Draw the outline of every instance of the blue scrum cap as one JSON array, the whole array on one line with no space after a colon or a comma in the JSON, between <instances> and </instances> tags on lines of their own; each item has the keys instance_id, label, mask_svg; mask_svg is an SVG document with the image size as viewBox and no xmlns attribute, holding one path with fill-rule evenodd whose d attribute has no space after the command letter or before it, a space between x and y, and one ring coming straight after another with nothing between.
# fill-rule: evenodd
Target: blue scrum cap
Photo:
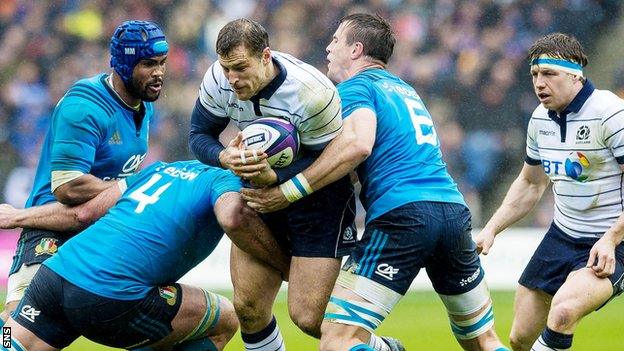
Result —
<instances>
[{"instance_id":1,"label":"blue scrum cap","mask_svg":"<svg viewBox=\"0 0 624 351\"><path fill-rule=\"evenodd\" d=\"M168 53L168 45L164 33L156 24L145 21L137 21L133 20L122 23L115 31L111 39L110 47L111 57L110 63L112 68L119 74L125 84L129 83L132 77L133 70L135 66L140 60Z\"/></svg>"}]
</instances>

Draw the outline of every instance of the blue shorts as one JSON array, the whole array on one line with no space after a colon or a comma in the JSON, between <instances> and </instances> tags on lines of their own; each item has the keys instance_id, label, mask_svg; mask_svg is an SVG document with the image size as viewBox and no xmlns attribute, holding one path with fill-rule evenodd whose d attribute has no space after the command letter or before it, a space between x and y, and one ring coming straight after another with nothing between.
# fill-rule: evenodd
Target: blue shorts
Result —
<instances>
[{"instance_id":1,"label":"blue shorts","mask_svg":"<svg viewBox=\"0 0 624 351\"><path fill-rule=\"evenodd\" d=\"M553 223L531 258L520 278L519 283L527 288L541 290L553 296L566 280L570 273L586 266L590 251L598 239L588 238L573 238L566 234ZM624 243L616 246L616 264L615 273L609 277L613 285L613 297L621 294L624 287Z\"/></svg>"},{"instance_id":2,"label":"blue shorts","mask_svg":"<svg viewBox=\"0 0 624 351\"><path fill-rule=\"evenodd\" d=\"M462 204L423 201L410 203L392 210L369 222L362 237L343 269L368 278L391 289L399 294L404 295L421 268L425 268L436 292L446 295L457 295L470 291L480 283L483 278L483 272L471 233L471 215L469 209Z\"/></svg>"},{"instance_id":3,"label":"blue shorts","mask_svg":"<svg viewBox=\"0 0 624 351\"><path fill-rule=\"evenodd\" d=\"M123 301L100 296L75 286L44 265L38 271L12 316L14 320L48 344L56 348L65 348L81 335L101 344L118 348L131 349L154 343L168 335L173 329L170 323L178 312L182 299L182 290L178 283L162 287L154 287L144 299Z\"/></svg>"},{"instance_id":4,"label":"blue shorts","mask_svg":"<svg viewBox=\"0 0 624 351\"><path fill-rule=\"evenodd\" d=\"M60 232L38 229L33 229L26 228L22 232L18 241L16 252L13 258L13 262L8 275L16 273L23 264L27 265L40 264L48 258L55 254L60 246L76 234L72 232Z\"/></svg>"},{"instance_id":5,"label":"blue shorts","mask_svg":"<svg viewBox=\"0 0 624 351\"><path fill-rule=\"evenodd\" d=\"M357 238L357 231L355 225L355 193L349 177L345 177L329 185L294 203L282 210L267 214L260 215L278 241L292 256L301 257L323 257L334 258L348 255L355 245Z\"/></svg>"}]
</instances>

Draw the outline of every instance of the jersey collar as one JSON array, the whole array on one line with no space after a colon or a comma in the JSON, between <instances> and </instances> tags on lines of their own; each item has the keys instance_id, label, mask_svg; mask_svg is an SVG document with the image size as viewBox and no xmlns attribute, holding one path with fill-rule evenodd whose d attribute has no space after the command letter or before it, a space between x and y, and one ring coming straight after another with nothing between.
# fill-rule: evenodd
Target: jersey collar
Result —
<instances>
[{"instance_id":1,"label":"jersey collar","mask_svg":"<svg viewBox=\"0 0 624 351\"><path fill-rule=\"evenodd\" d=\"M124 102L119 96L106 81L109 75L104 74L99 78L102 84L117 103L125 109L133 113L134 114L138 113L143 116L145 109L144 103L142 100L140 107L138 111L133 108Z\"/></svg>"},{"instance_id":2,"label":"jersey collar","mask_svg":"<svg viewBox=\"0 0 624 351\"><path fill-rule=\"evenodd\" d=\"M562 143L566 141L567 127L567 118L568 114L573 113L578 113L584 104L588 99L591 95L595 89L592 83L587 79L582 88L569 105L557 116L556 112L552 110L548 110L548 114L549 118L558 124L560 128L560 139Z\"/></svg>"},{"instance_id":3,"label":"jersey collar","mask_svg":"<svg viewBox=\"0 0 624 351\"><path fill-rule=\"evenodd\" d=\"M579 92L566 108L562 111L560 115L561 117L566 116L570 113L578 113L584 104L591 95L595 89L593 85L589 79L587 79L582 88ZM551 119L555 121L559 121L560 119L555 111L551 110L548 110L548 114Z\"/></svg>"},{"instance_id":4,"label":"jersey collar","mask_svg":"<svg viewBox=\"0 0 624 351\"><path fill-rule=\"evenodd\" d=\"M286 79L287 73L286 68L276 59L272 57L272 62L276 65L279 70L279 73L267 85L254 96L249 100L255 100L264 99L268 100L273 95Z\"/></svg>"}]
</instances>

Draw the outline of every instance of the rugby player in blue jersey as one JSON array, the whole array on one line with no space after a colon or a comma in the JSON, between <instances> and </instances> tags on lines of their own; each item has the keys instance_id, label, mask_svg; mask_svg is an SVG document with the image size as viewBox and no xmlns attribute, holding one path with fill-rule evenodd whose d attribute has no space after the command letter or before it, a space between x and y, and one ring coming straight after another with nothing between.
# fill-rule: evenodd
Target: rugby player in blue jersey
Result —
<instances>
[{"instance_id":1,"label":"rugby player in blue jersey","mask_svg":"<svg viewBox=\"0 0 624 351\"><path fill-rule=\"evenodd\" d=\"M76 82L58 103L53 113L51 126L44 141L32 191L26 204L26 208L56 201L70 205L79 204L91 199L106 189L116 184L114 180L124 178L136 172L147 152L149 124L154 112L152 102L159 98L165 72L168 47L163 31L153 23L141 21L126 21L118 27L112 37L110 45L112 73L102 74ZM41 263L54 254L63 243L76 233L23 228L9 274L5 310L1 317L6 320L8 313L14 309Z\"/></svg>"},{"instance_id":2,"label":"rugby player in blue jersey","mask_svg":"<svg viewBox=\"0 0 624 351\"><path fill-rule=\"evenodd\" d=\"M268 189L243 189L243 196L255 210L266 212L281 208L304 197L356 169L362 186L361 199L367 212L365 232L339 275L326 311L322 327L321 350L344 351L372 350L368 345L370 336L406 292L420 269L424 267L448 312L452 330L461 346L467 350L506 350L495 333L492 305L471 233L471 215L456 185L446 170L433 122L423 102L413 88L384 69L393 51L395 39L389 24L377 15L353 14L342 19L328 47L328 77L337 82L342 104L344 127L342 133L328 145L323 154L308 168L280 186Z\"/></svg>"},{"instance_id":3,"label":"rugby player in blue jersey","mask_svg":"<svg viewBox=\"0 0 624 351\"><path fill-rule=\"evenodd\" d=\"M200 288L176 283L178 279L209 255L219 242L224 232L237 238L243 236L241 230L251 242L263 237L272 238L267 228L257 216L247 216L232 210L241 204L239 191L242 183L232 172L204 165L198 161L182 161L169 164L158 162L137 174L120 181L120 188L106 189L106 198L119 199L121 188L126 190L115 206L92 226L66 242L55 255L44 262L6 326L11 327L13 342L11 350L49 351L64 348L81 335L104 345L135 350L222 350L239 325L232 304L226 299ZM23 210L32 219L56 206L56 226L80 228L82 224L71 214L76 208L68 208L56 203ZM281 262L281 268L288 267L284 254L277 251L269 252L259 243L250 252L271 257L273 262Z\"/></svg>"},{"instance_id":4,"label":"rugby player in blue jersey","mask_svg":"<svg viewBox=\"0 0 624 351\"><path fill-rule=\"evenodd\" d=\"M589 61L581 45L574 37L561 33L552 33L537 40L529 50L530 70L534 91L540 103L535 109L528 124L525 162L519 175L510 187L501 205L476 238L477 245L486 255L492 246L496 235L528 214L534 207L551 181L555 201L553 222L520 277L515 299L514 317L510 338L512 348L517 351L546 351L571 349L575 330L583 317L600 308L624 290L624 226L622 180L624 173L624 101L611 91L596 89L583 73L583 68Z\"/></svg>"}]
</instances>

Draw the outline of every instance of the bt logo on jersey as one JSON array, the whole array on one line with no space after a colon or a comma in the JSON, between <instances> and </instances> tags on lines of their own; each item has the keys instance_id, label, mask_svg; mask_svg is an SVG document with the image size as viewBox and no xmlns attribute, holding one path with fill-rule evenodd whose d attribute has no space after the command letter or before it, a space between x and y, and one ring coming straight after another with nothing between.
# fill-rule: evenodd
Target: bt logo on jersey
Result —
<instances>
[{"instance_id":1,"label":"bt logo on jersey","mask_svg":"<svg viewBox=\"0 0 624 351\"><path fill-rule=\"evenodd\" d=\"M560 174L559 169L560 171L560 166L564 163L560 161L548 160L542 159L542 165L546 174Z\"/></svg>"},{"instance_id":2,"label":"bt logo on jersey","mask_svg":"<svg viewBox=\"0 0 624 351\"><path fill-rule=\"evenodd\" d=\"M542 165L546 174L565 175L580 182L585 182L588 178L588 171L590 164L590 162L586 155L580 152L575 151L568 154L565 161L559 161L542 159Z\"/></svg>"}]
</instances>

